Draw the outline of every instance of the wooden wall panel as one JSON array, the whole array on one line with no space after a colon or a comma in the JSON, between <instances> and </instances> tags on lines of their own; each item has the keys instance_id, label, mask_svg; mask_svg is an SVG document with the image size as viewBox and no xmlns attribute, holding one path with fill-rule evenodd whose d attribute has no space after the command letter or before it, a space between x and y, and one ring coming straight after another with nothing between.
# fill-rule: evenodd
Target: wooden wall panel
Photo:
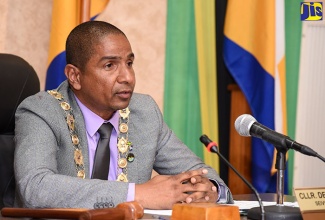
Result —
<instances>
[{"instance_id":1,"label":"wooden wall panel","mask_svg":"<svg viewBox=\"0 0 325 220\"><path fill-rule=\"evenodd\" d=\"M228 89L231 93L231 102L230 131L229 154L229 160L232 165L251 183L251 137L243 137L238 134L234 127L234 123L238 116L245 114L250 114L250 109L246 99L240 89L237 85L229 85ZM243 194L252 193L245 183L229 168L229 174L228 185L233 195L239 194Z\"/></svg>"}]
</instances>

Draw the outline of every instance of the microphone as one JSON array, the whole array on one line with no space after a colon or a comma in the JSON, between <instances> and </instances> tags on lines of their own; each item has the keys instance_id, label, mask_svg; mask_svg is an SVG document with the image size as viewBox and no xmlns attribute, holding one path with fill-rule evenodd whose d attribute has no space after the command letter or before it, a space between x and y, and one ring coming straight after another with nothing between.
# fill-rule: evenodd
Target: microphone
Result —
<instances>
[{"instance_id":1,"label":"microphone","mask_svg":"<svg viewBox=\"0 0 325 220\"><path fill-rule=\"evenodd\" d=\"M207 135L202 135L200 138L200 140L206 147L209 152L211 152L215 153L232 169L243 181L254 193L258 201L260 207L261 219L265 219L264 218L265 213L263 204L259 194L256 189L252 186L252 184L247 181L232 165L219 151L216 143L209 139Z\"/></svg>"},{"instance_id":2,"label":"microphone","mask_svg":"<svg viewBox=\"0 0 325 220\"><path fill-rule=\"evenodd\" d=\"M325 162L325 158L324 158L312 149L293 140L289 137L285 135L279 133L257 122L255 118L248 114L243 114L236 119L235 124L235 128L241 136L251 136L259 138L268 142L275 146L276 148L285 149L283 150L292 149L298 151L306 155L317 157Z\"/></svg>"}]
</instances>

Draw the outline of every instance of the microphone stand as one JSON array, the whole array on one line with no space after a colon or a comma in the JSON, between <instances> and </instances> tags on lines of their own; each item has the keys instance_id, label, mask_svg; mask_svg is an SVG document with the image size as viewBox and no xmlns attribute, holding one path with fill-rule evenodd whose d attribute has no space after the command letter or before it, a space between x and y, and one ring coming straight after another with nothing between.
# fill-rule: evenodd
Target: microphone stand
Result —
<instances>
[{"instance_id":1,"label":"microphone stand","mask_svg":"<svg viewBox=\"0 0 325 220\"><path fill-rule=\"evenodd\" d=\"M206 147L208 151L215 153L234 171L243 181L254 193L259 203L259 206L261 207L257 207L259 210L259 218L257 218L263 220L265 219L264 215L265 213L263 204L259 194L255 188L235 169L232 165L219 151L216 143L212 142L206 135L202 135L200 138L200 140Z\"/></svg>"},{"instance_id":2,"label":"microphone stand","mask_svg":"<svg viewBox=\"0 0 325 220\"><path fill-rule=\"evenodd\" d=\"M301 213L299 208L297 207L293 207L285 206L284 203L284 174L286 167L286 158L287 148L285 147L276 147L277 152L276 157L276 162L275 167L277 170L277 204L272 206L266 206L265 209L265 216L267 220L275 220L280 219L293 220L302 219ZM261 218L261 214L259 209L257 206L256 208L252 208L248 211L247 215L248 219L252 219L256 220Z\"/></svg>"}]
</instances>

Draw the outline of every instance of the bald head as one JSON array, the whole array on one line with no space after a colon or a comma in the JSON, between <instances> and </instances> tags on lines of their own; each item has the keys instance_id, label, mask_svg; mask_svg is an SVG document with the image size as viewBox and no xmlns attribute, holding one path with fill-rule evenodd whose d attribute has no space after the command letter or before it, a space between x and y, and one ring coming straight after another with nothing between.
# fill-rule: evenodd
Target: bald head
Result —
<instances>
[{"instance_id":1,"label":"bald head","mask_svg":"<svg viewBox=\"0 0 325 220\"><path fill-rule=\"evenodd\" d=\"M123 35L126 37L124 33L119 29L113 25L103 21L89 21L80 24L71 31L67 39L66 44L66 60L67 64L71 64L77 67L81 70L84 70L85 65L89 60L93 54L93 50L94 46L98 45L103 38L108 35L112 34L119 35Z\"/></svg>"}]
</instances>

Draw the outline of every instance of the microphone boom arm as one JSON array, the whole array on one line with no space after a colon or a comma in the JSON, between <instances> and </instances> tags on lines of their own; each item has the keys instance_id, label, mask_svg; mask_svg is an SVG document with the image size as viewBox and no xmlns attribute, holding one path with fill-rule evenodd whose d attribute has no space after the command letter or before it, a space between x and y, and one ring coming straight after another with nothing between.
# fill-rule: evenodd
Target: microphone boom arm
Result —
<instances>
[{"instance_id":1,"label":"microphone boom arm","mask_svg":"<svg viewBox=\"0 0 325 220\"><path fill-rule=\"evenodd\" d=\"M209 139L206 135L202 135L200 138L200 141L207 147L208 151L215 153L222 159L222 161L226 163L243 181L254 193L256 196L260 206L261 213L262 219L264 219L264 215L265 213L263 204L258 192L257 191L241 174L237 171L235 167L233 167L227 159L220 153L216 144Z\"/></svg>"}]
</instances>

